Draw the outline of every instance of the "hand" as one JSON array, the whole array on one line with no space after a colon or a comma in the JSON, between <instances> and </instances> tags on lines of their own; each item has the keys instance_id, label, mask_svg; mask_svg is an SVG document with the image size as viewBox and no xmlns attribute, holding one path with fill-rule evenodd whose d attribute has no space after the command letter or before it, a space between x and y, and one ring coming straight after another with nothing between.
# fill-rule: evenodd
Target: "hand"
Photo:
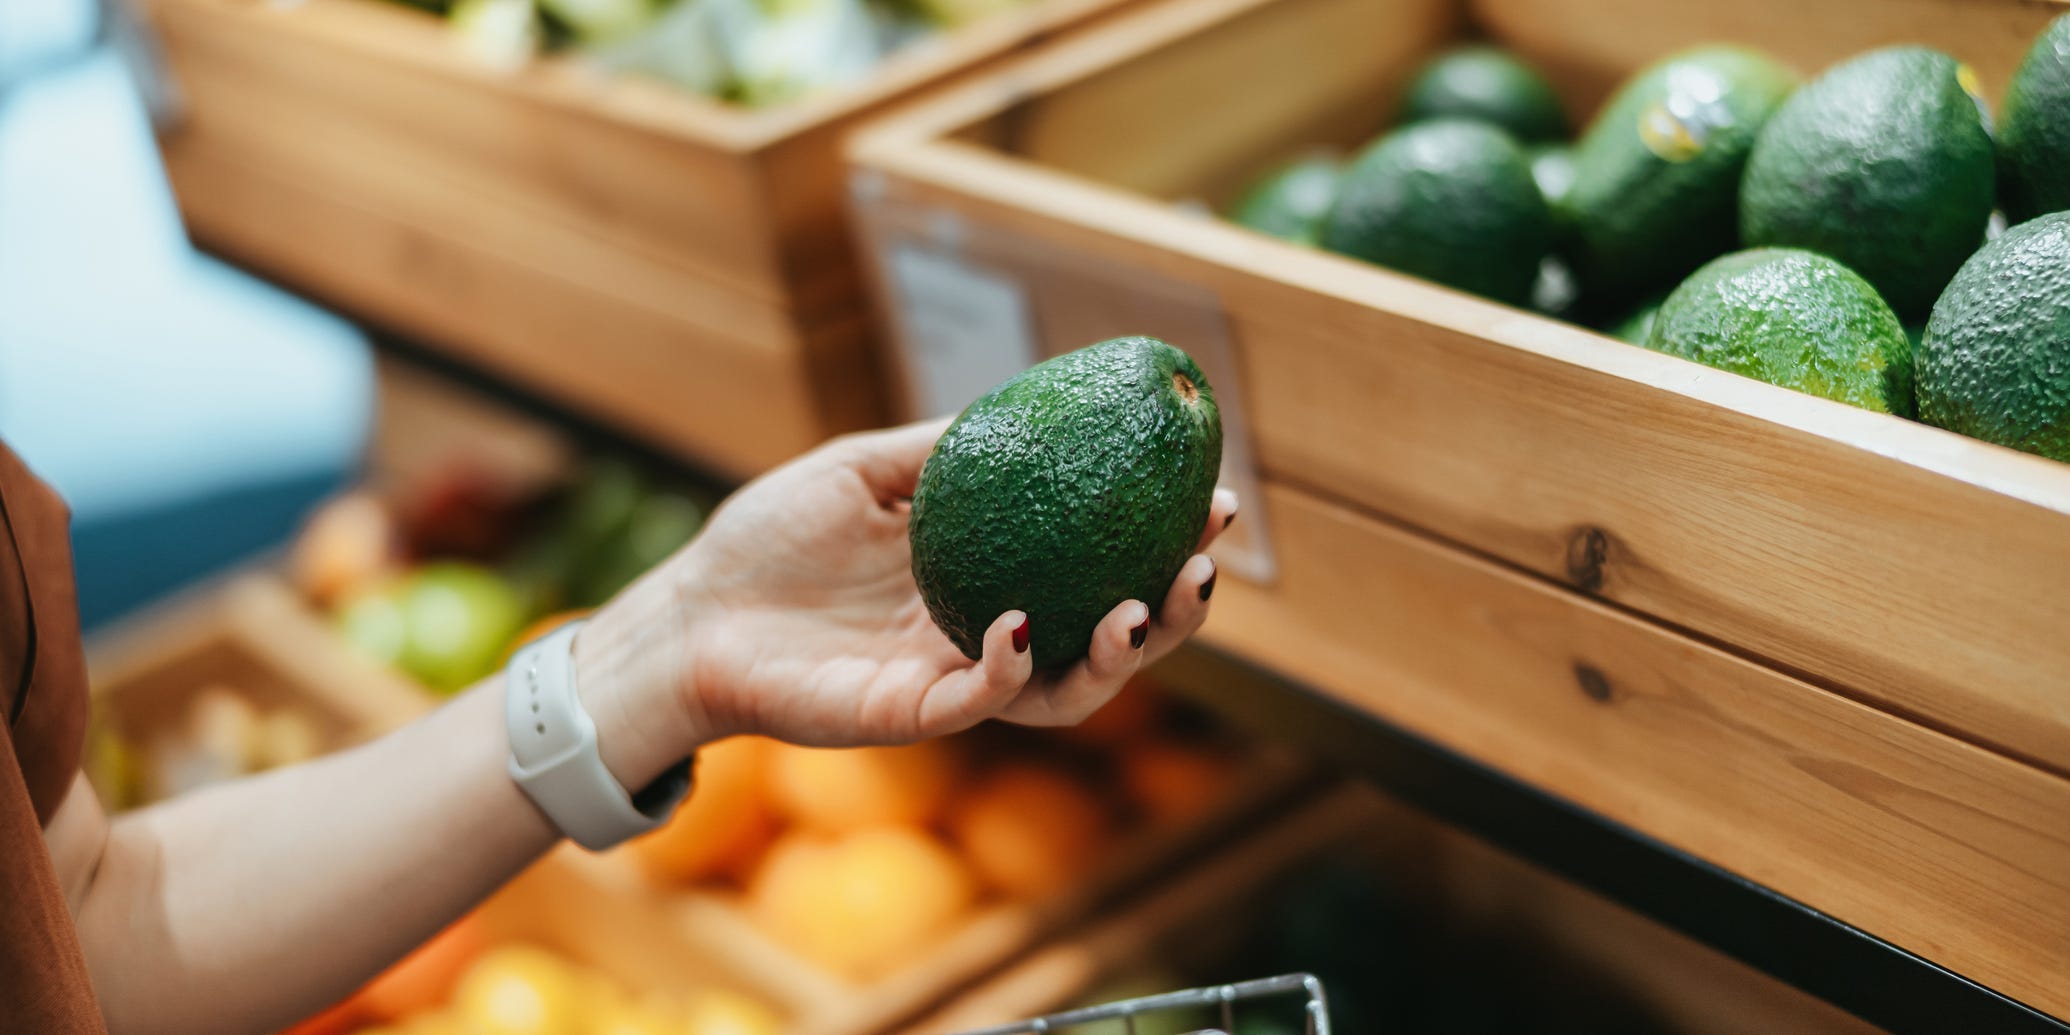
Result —
<instances>
[{"instance_id":1,"label":"hand","mask_svg":"<svg viewBox=\"0 0 2070 1035\"><path fill-rule=\"evenodd\" d=\"M638 786L703 743L745 732L818 747L902 743L960 731L992 717L1027 725L1073 725L1107 702L1139 668L1171 651L1205 621L1215 565L1204 553L1187 560L1153 620L1145 601L1120 601L1097 626L1088 657L1059 673L1034 674L1030 653L1013 644L1027 617L1017 610L998 616L986 633L981 660L967 659L932 622L913 582L908 534L909 500L924 462L947 420L839 438L745 486L719 509L696 540L605 607L576 640L577 683L598 720L607 763L627 786ZM1218 488L1197 550L1204 550L1238 509L1234 494Z\"/></svg>"}]
</instances>

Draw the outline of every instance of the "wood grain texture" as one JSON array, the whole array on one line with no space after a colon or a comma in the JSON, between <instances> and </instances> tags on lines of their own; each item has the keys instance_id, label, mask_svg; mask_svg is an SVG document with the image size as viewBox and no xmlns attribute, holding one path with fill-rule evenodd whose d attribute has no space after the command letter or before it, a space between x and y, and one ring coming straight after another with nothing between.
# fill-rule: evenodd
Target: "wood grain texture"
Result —
<instances>
[{"instance_id":1,"label":"wood grain texture","mask_svg":"<svg viewBox=\"0 0 2070 1035\"><path fill-rule=\"evenodd\" d=\"M547 58L511 71L473 61L435 17L373 0L314 0L283 6L236 0L151 0L147 5L185 99L185 123L167 139L168 166L188 221L201 240L316 294L736 477L755 473L834 433L881 423L885 410L859 273L845 232L840 141L855 124L911 93L1119 8L1132 0L1052 0L903 50L858 87L763 111L746 111L634 77L604 76L573 59Z\"/></svg>"},{"instance_id":2,"label":"wood grain texture","mask_svg":"<svg viewBox=\"0 0 2070 1035\"><path fill-rule=\"evenodd\" d=\"M1218 295L1241 350L1248 418L1267 475L1332 494L1792 670L1866 701L2065 774L2070 767L2070 542L2070 467L1769 386L1622 344L1587 331L1178 211L1137 192L1054 169L961 134L1000 118L1031 120L1049 96L1148 50L1191 48L1222 18L1244 17L1276 0L1185 0L1114 22L1128 45L1105 38L1069 43L1002 72L996 81L919 106L858 140L857 164L879 176L886 203L957 214L968 236L1000 235L1169 278ZM1260 50L1244 85L1261 90L1326 52ZM1325 17L1339 0L1277 0L1283 17ZM1143 122L1143 149L1158 149L1154 120ZM1207 2L1216 17L1178 17ZM1172 125L1190 102L1172 97ZM1084 305L1108 304L1089 288ZM1203 167L1203 183L1227 171Z\"/></svg>"},{"instance_id":3,"label":"wood grain texture","mask_svg":"<svg viewBox=\"0 0 2070 1035\"><path fill-rule=\"evenodd\" d=\"M1281 581L1270 589L1234 581L1221 590L1203 638L1402 727L1820 910L2042 1010L2070 1017L2070 1012L2070 827L2070 782L1683 638L1562 589L1289 489L1275 488L1264 502L1281 540Z\"/></svg>"},{"instance_id":4,"label":"wood grain texture","mask_svg":"<svg viewBox=\"0 0 2070 1035\"><path fill-rule=\"evenodd\" d=\"M1924 45L1945 51L1973 67L1990 105L1995 107L2028 45L2050 19L2070 9L2062 0L1865 0L1855 3L1818 3L1799 0L1738 0L1734 2L1675 5L1672 9L1639 0L1467 0L1473 16L1485 32L1542 67L1558 82L1577 114L1586 114L1626 76L1676 50L1708 43L1741 43L1761 47L1808 76L1859 52L1894 45Z\"/></svg>"},{"instance_id":5,"label":"wood grain texture","mask_svg":"<svg viewBox=\"0 0 2070 1035\"><path fill-rule=\"evenodd\" d=\"M810 341L766 311L756 317L782 333L773 339L733 338L710 330L710 310L693 319L673 304L627 298L629 284L594 285L533 265L529 255L483 248L478 240L368 209L183 144L175 152L179 166L197 174L178 183L186 209L217 213L210 240L218 249L349 312L376 314L383 323L550 398L557 399L730 477L746 477L802 451L831 433L876 424L879 402L871 388L875 361L861 316L819 329ZM851 369L861 389L823 401L814 393L814 377ZM321 250L302 246L311 239L325 242Z\"/></svg>"}]
</instances>

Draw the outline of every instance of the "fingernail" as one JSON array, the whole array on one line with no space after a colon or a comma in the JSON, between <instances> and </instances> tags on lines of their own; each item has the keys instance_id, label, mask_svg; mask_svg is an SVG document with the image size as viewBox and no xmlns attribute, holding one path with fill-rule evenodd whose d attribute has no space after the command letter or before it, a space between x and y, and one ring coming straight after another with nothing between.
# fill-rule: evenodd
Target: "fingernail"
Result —
<instances>
[{"instance_id":1,"label":"fingernail","mask_svg":"<svg viewBox=\"0 0 2070 1035\"><path fill-rule=\"evenodd\" d=\"M1130 630L1130 644L1132 649L1139 649L1143 647L1146 641L1149 629L1150 620L1147 614L1144 619Z\"/></svg>"},{"instance_id":2,"label":"fingernail","mask_svg":"<svg viewBox=\"0 0 2070 1035\"><path fill-rule=\"evenodd\" d=\"M1218 568L1212 568L1209 577L1201 584L1199 591L1199 599L1203 602L1208 601L1215 587L1216 580L1219 573Z\"/></svg>"},{"instance_id":3,"label":"fingernail","mask_svg":"<svg viewBox=\"0 0 2070 1035\"><path fill-rule=\"evenodd\" d=\"M1011 639L1013 647L1016 653L1026 653L1029 648L1030 640L1030 619L1025 613L1020 622L1011 632Z\"/></svg>"}]
</instances>

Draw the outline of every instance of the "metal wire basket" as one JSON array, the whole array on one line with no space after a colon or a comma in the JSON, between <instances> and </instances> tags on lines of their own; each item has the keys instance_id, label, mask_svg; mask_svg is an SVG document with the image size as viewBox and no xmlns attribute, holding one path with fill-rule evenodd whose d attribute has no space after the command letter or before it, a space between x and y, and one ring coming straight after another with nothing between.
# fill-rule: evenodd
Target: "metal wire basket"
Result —
<instances>
[{"instance_id":1,"label":"metal wire basket","mask_svg":"<svg viewBox=\"0 0 2070 1035\"><path fill-rule=\"evenodd\" d=\"M1068 1011L1020 1022L970 1031L963 1035L1043 1035L1063 1027L1117 1020L1123 1021L1128 1035L1136 1035L1135 1019L1149 1013L1187 1008L1220 1007L1220 1028L1198 1032L1194 1035L1226 1035L1234 1026L1238 1002L1303 993L1306 1035L1331 1035L1325 995L1320 979L1304 972L1262 979L1185 990Z\"/></svg>"}]
</instances>

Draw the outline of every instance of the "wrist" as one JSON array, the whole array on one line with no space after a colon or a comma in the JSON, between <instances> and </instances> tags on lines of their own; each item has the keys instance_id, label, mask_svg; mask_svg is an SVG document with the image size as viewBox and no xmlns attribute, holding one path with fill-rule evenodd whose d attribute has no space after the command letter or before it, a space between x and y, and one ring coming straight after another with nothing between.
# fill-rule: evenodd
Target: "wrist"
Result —
<instances>
[{"instance_id":1,"label":"wrist","mask_svg":"<svg viewBox=\"0 0 2070 1035\"><path fill-rule=\"evenodd\" d=\"M576 692L597 728L598 750L606 767L623 788L635 793L714 738L687 702L695 699L686 686L690 665L690 623L696 619L676 608L651 578L641 580L604 606L579 632L572 647Z\"/></svg>"}]
</instances>

